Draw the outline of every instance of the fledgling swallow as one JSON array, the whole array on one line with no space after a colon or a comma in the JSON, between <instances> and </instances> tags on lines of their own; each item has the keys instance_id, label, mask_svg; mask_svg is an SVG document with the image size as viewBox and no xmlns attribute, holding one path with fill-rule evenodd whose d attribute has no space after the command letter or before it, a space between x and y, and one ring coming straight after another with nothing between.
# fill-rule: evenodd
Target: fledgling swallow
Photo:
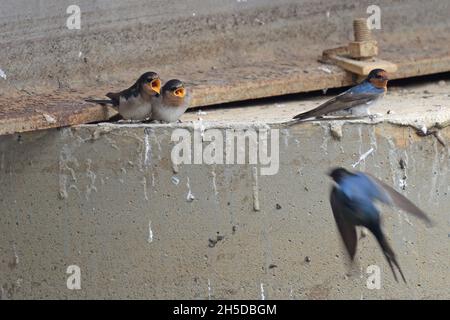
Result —
<instances>
[{"instance_id":1,"label":"fledgling swallow","mask_svg":"<svg viewBox=\"0 0 450 320\"><path fill-rule=\"evenodd\" d=\"M333 98L329 100L312 110L297 115L293 118L296 119L301 120L314 117L319 117L332 114L337 115L352 115L357 117L366 116L370 116L369 107L383 98L387 90L387 83L389 79L386 71L382 69L375 69L370 72L368 76L364 81Z\"/></svg>"},{"instance_id":2,"label":"fledgling swallow","mask_svg":"<svg viewBox=\"0 0 450 320\"><path fill-rule=\"evenodd\" d=\"M374 202L377 200L383 203L391 206L395 206L429 223L432 223L425 213L405 197L383 182L371 175L357 171L353 173L343 168L334 168L329 172L329 176L333 179L336 184L332 189L330 196L330 201L333 213L339 232L352 261L355 255L357 244L357 239L356 226L362 226L370 230L377 240L397 282L397 277L393 265L397 267L405 283L406 281L402 271L398 263L394 252L387 241L381 227L381 219L379 210L375 207Z\"/></svg>"},{"instance_id":3,"label":"fledgling swallow","mask_svg":"<svg viewBox=\"0 0 450 320\"><path fill-rule=\"evenodd\" d=\"M85 101L103 104L111 104L118 109L119 114L126 120L144 120L151 117L153 106L159 103L160 99L161 81L158 74L154 72L146 72L140 76L138 80L129 88L119 92L112 92L105 94L111 100L87 100Z\"/></svg>"},{"instance_id":4,"label":"fledgling swallow","mask_svg":"<svg viewBox=\"0 0 450 320\"><path fill-rule=\"evenodd\" d=\"M182 81L177 79L173 79L165 83L161 91L161 101L153 107L152 113L151 120L156 120L166 122L174 122L178 120L182 114L186 111L189 106L190 99L190 95Z\"/></svg>"}]
</instances>

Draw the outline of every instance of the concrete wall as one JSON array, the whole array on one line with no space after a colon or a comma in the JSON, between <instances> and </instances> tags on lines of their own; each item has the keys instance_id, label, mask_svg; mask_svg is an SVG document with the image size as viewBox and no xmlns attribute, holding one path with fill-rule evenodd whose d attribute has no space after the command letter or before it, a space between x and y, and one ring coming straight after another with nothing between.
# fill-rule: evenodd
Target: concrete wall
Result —
<instances>
[{"instance_id":1,"label":"concrete wall","mask_svg":"<svg viewBox=\"0 0 450 320\"><path fill-rule=\"evenodd\" d=\"M253 175L253 165L180 165L176 174L170 159L172 126L160 125L93 125L0 137L0 290L2 299L41 298L191 298L195 299L222 298L276 299L361 298L449 298L450 273L448 266L450 256L449 235L449 149L441 146L433 136L419 138L412 128L382 123L374 125L348 123L344 125L341 140L333 138L327 125L309 123L288 128L272 125L279 130L280 170L273 176ZM354 268L350 269L340 242L328 202L330 180L324 173L332 166L341 165L349 168L372 146L375 150L356 168L369 171L398 188L401 183L406 186L403 193L425 210L437 222L433 228L426 228L423 223L396 211L385 209L385 229L409 284L396 283L372 235L361 238ZM382 273L381 290L369 290L366 286L366 267L373 264L380 266ZM81 268L81 290L67 290L67 267L75 264ZM440 133L448 142L450 131L448 127ZM254 211L255 199L259 201L260 211ZM187 201L189 191L195 196L193 201ZM399 163L402 158L407 167L402 170Z\"/></svg>"}]
</instances>

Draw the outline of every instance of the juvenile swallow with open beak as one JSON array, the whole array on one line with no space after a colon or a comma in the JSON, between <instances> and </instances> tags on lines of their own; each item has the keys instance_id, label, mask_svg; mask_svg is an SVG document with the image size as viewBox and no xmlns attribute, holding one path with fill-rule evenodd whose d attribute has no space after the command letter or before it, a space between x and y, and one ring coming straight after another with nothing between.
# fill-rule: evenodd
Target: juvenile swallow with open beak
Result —
<instances>
[{"instance_id":1,"label":"juvenile swallow with open beak","mask_svg":"<svg viewBox=\"0 0 450 320\"><path fill-rule=\"evenodd\" d=\"M85 101L103 104L111 104L118 109L119 114L126 120L144 120L151 117L153 107L160 103L161 98L160 94L161 86L161 81L158 74L154 72L146 72L140 76L138 80L129 88L119 92L112 92L105 94L111 100L87 100Z\"/></svg>"},{"instance_id":2,"label":"juvenile swallow with open beak","mask_svg":"<svg viewBox=\"0 0 450 320\"><path fill-rule=\"evenodd\" d=\"M353 173L343 168L333 168L329 174L336 184L332 189L330 196L330 201L333 213L339 232L352 261L356 252L357 242L356 226L362 226L370 230L377 240L390 267L396 281L398 282L397 276L394 270L394 265L398 269L403 281L406 283L403 273L398 263L394 252L388 242L381 228L381 220L380 213L374 203L377 200L385 204L397 207L429 223L432 223L425 213L406 198L391 187L369 174L364 173L357 171Z\"/></svg>"},{"instance_id":3,"label":"juvenile swallow with open beak","mask_svg":"<svg viewBox=\"0 0 450 320\"><path fill-rule=\"evenodd\" d=\"M297 115L293 118L296 119L301 120L314 117L321 117L325 115L337 115L363 117L370 116L369 107L382 99L387 91L387 83L389 79L386 71L382 69L375 69L370 72L368 76L364 81L333 98L329 100L312 110Z\"/></svg>"},{"instance_id":4,"label":"juvenile swallow with open beak","mask_svg":"<svg viewBox=\"0 0 450 320\"><path fill-rule=\"evenodd\" d=\"M185 86L183 82L177 79L173 79L165 83L161 91L161 99L160 103L154 106L152 112L151 120L156 120L166 122L174 122L178 120L182 114L186 111L189 106L190 99L190 95Z\"/></svg>"}]
</instances>

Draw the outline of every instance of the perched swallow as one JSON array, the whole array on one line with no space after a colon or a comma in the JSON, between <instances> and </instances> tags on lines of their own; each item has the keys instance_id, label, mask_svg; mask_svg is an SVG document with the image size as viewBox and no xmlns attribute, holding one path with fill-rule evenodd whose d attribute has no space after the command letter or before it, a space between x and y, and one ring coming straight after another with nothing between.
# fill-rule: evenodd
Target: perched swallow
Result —
<instances>
[{"instance_id":1,"label":"perched swallow","mask_svg":"<svg viewBox=\"0 0 450 320\"><path fill-rule=\"evenodd\" d=\"M152 109L155 105L159 104L161 99L160 95L161 85L161 81L157 73L153 72L146 72L140 76L138 80L128 89L114 93L110 92L105 95L112 100L87 100L85 101L103 104L111 104L118 109L119 114L125 119L130 120L144 120L151 117Z\"/></svg>"},{"instance_id":2,"label":"perched swallow","mask_svg":"<svg viewBox=\"0 0 450 320\"><path fill-rule=\"evenodd\" d=\"M187 90L183 82L177 79L173 79L165 83L161 91L161 102L153 107L152 115L150 120L156 120L166 122L173 122L177 121L182 114L186 111L189 105L190 95Z\"/></svg>"},{"instance_id":3,"label":"perched swallow","mask_svg":"<svg viewBox=\"0 0 450 320\"><path fill-rule=\"evenodd\" d=\"M316 108L306 112L297 115L293 118L296 119L301 120L313 117L319 117L330 114L341 115L367 116L371 115L368 108L383 97L387 91L388 76L386 71L382 69L375 69L370 72L368 76L364 81L322 104Z\"/></svg>"},{"instance_id":4,"label":"perched swallow","mask_svg":"<svg viewBox=\"0 0 450 320\"><path fill-rule=\"evenodd\" d=\"M362 226L370 230L377 240L388 262L396 281L398 282L397 277L393 265L397 267L405 283L406 281L402 271L396 259L395 254L387 241L381 227L381 220L380 213L373 203L377 200L388 205L395 206L429 223L432 223L425 213L402 195L386 184L371 175L356 171L355 173L350 172L343 168L335 168L328 174L337 183L332 189L330 196L330 201L334 217L339 231L343 241L352 261L356 252L357 240L356 226Z\"/></svg>"}]
</instances>

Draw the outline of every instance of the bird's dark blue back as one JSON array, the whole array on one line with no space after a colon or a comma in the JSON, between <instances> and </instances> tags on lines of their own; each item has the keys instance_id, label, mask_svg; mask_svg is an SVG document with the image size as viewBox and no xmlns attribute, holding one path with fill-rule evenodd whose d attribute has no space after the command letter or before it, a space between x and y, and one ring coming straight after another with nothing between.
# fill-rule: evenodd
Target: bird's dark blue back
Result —
<instances>
[{"instance_id":1,"label":"bird's dark blue back","mask_svg":"<svg viewBox=\"0 0 450 320\"><path fill-rule=\"evenodd\" d=\"M374 200L383 198L384 197L379 188L375 185L371 179L362 173L358 173L341 178L343 179L339 183L339 190L342 194L339 199L346 202L345 205L350 208L352 213L357 219L361 220L361 224L365 225L369 223L377 223L379 220L379 212L374 204Z\"/></svg>"},{"instance_id":2,"label":"bird's dark blue back","mask_svg":"<svg viewBox=\"0 0 450 320\"><path fill-rule=\"evenodd\" d=\"M372 93L376 95L384 93L384 89L375 87L374 85L369 82L369 81L366 80L361 83L360 84L353 87L346 91L346 93L357 94L365 94Z\"/></svg>"}]
</instances>

